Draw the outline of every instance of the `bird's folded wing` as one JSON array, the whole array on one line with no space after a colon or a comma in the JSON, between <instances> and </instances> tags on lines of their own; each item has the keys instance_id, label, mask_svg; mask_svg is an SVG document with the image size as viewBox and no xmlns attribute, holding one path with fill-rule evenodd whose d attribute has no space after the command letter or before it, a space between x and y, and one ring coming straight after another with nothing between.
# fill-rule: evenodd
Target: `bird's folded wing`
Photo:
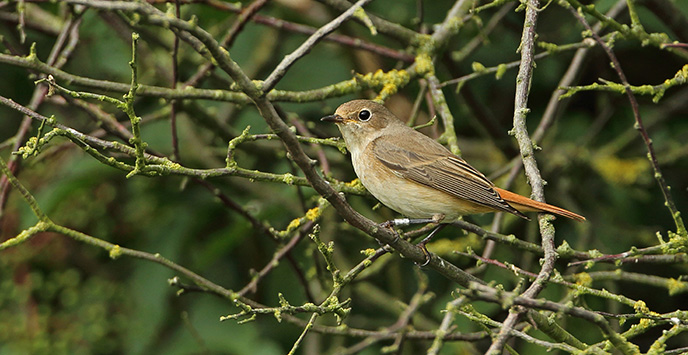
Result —
<instances>
[{"instance_id":1,"label":"bird's folded wing","mask_svg":"<svg viewBox=\"0 0 688 355\"><path fill-rule=\"evenodd\" d=\"M432 145L418 148L413 151L403 148L383 136L376 139L373 143L372 149L375 156L380 162L401 176L416 182L439 190L463 200L468 200L484 206L516 214L522 217L526 217L511 206L495 191L494 186L485 176L460 158L448 152L445 148Z\"/></svg>"}]
</instances>

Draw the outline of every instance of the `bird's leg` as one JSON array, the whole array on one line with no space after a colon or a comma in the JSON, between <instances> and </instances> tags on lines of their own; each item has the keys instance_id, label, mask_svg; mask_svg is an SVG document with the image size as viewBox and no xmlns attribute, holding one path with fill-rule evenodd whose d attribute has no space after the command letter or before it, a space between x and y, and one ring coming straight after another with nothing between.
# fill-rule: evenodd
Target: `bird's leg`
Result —
<instances>
[{"instance_id":1,"label":"bird's leg","mask_svg":"<svg viewBox=\"0 0 688 355\"><path fill-rule=\"evenodd\" d=\"M394 227L399 226L407 226L413 224L419 224L430 223L434 220L429 218L423 219L418 219L400 218L386 221L379 224L380 227L390 229L394 235L395 240L391 243L394 243L401 237ZM378 241L381 247L390 252L392 251L391 247L387 244L383 244L382 242Z\"/></svg>"},{"instance_id":2,"label":"bird's leg","mask_svg":"<svg viewBox=\"0 0 688 355\"><path fill-rule=\"evenodd\" d=\"M429 252L427 249L426 244L431 240L434 235L448 225L446 224L438 224L436 228L431 231L428 235L417 244L416 244L422 251L425 256L426 259L424 263L418 265L421 267L423 267L427 265L431 261L431 257Z\"/></svg>"},{"instance_id":3,"label":"bird's leg","mask_svg":"<svg viewBox=\"0 0 688 355\"><path fill-rule=\"evenodd\" d=\"M395 241L400 237L398 232L393 227L400 226L406 226L415 224L438 223L443 217L438 217L436 216L432 218L418 218L414 219L406 218L394 219L383 222L378 225L384 228L389 228L395 235Z\"/></svg>"},{"instance_id":4,"label":"bird's leg","mask_svg":"<svg viewBox=\"0 0 688 355\"><path fill-rule=\"evenodd\" d=\"M433 218L415 218L417 219L404 218L389 220L380 224L381 227L391 228L395 226L406 226L414 224L438 223L441 219L438 220L439 217L435 217Z\"/></svg>"}]
</instances>

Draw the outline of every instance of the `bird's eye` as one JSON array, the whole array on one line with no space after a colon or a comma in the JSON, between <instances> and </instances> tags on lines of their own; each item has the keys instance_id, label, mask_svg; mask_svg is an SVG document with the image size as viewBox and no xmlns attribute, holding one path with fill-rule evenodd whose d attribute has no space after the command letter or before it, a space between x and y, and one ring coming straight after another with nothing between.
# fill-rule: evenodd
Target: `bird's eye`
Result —
<instances>
[{"instance_id":1,"label":"bird's eye","mask_svg":"<svg viewBox=\"0 0 688 355\"><path fill-rule=\"evenodd\" d=\"M372 115L370 111L366 109L364 109L359 112L358 117L361 121L368 121L371 117Z\"/></svg>"}]
</instances>

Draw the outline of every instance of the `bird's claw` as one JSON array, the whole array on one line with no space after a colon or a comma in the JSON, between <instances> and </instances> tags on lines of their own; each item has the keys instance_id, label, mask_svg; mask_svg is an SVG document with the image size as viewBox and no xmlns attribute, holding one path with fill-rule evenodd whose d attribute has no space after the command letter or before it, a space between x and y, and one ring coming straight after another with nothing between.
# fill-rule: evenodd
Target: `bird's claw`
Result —
<instances>
[{"instance_id":1,"label":"bird's claw","mask_svg":"<svg viewBox=\"0 0 688 355\"><path fill-rule=\"evenodd\" d=\"M431 257L430 252L427 250L426 243L418 243L417 245L421 250L423 253L425 257L425 261L422 264L416 263L419 267L423 267L427 266L430 262L431 261Z\"/></svg>"}]
</instances>

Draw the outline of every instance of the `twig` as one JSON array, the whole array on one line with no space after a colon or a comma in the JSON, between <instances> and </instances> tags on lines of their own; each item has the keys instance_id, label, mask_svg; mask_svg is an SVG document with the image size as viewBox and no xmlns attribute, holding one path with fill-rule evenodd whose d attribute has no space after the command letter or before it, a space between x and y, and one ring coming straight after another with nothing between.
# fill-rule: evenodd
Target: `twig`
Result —
<instances>
[{"instance_id":1,"label":"twig","mask_svg":"<svg viewBox=\"0 0 688 355\"><path fill-rule=\"evenodd\" d=\"M393 344L384 348L384 352L390 353L399 351L402 347L403 340L407 339L406 335L411 331L408 326L412 318L421 306L427 302L430 298L426 293L428 285L428 281L426 276L417 271L416 273L419 279L418 285L418 289L412 297L408 305L404 305L404 309L399 315L397 321L393 324L379 331L396 336ZM338 352L338 354L358 354L366 348L373 344L387 339L377 336L371 336L364 339L360 342L349 347L344 351Z\"/></svg>"},{"instance_id":2,"label":"twig","mask_svg":"<svg viewBox=\"0 0 688 355\"><path fill-rule=\"evenodd\" d=\"M254 294L257 290L256 287L261 280L277 266L279 261L284 257L299 243L312 227L314 223L310 222L309 224L303 226L300 231L289 240L289 242L276 251L270 261L266 263L265 267L258 272L247 285L237 292L237 295L244 296L250 292Z\"/></svg>"},{"instance_id":3,"label":"twig","mask_svg":"<svg viewBox=\"0 0 688 355\"><path fill-rule=\"evenodd\" d=\"M577 280L578 284L563 280L559 277L550 279L550 283L561 285L577 292L611 300L630 307L634 307L638 301L627 297L614 294L604 289L600 290L584 285L586 280L598 280L594 277L599 275L602 280L614 278L614 275L619 273L615 271L610 272L602 272L584 273L576 274L566 278L568 280ZM479 256L473 253L469 253L457 252L457 254L472 258L480 261L486 264L493 265L533 280L536 280L538 274L527 271L512 264L506 264L496 260ZM688 286L684 283L679 281L666 279L654 276L649 276L645 275L647 278L640 276L638 282L663 287L670 289L670 294L680 293L688 291ZM630 280L635 274L624 279Z\"/></svg>"},{"instance_id":4,"label":"twig","mask_svg":"<svg viewBox=\"0 0 688 355\"><path fill-rule=\"evenodd\" d=\"M539 0L530 0L525 3L525 18L520 46L521 62L516 81L516 87L513 128L512 133L517 139L524 165L527 179L532 188L532 197L538 201L544 201L544 183L533 155L533 144L528 134L525 121L528 111L527 104L534 63L535 30L538 14ZM550 222L551 216L541 215L538 218L544 253L544 262L538 276L526 291L520 295L525 298L535 298L544 287L554 268L554 264L557 258L557 253L554 247L554 229ZM502 354L502 349L508 338L511 330L516 324L521 314L524 310L512 307L498 335L486 353L492 355Z\"/></svg>"},{"instance_id":5,"label":"twig","mask_svg":"<svg viewBox=\"0 0 688 355\"><path fill-rule=\"evenodd\" d=\"M447 303L445 307L446 312L441 322L439 327L436 331L436 336L433 340L433 342L427 353L429 355L437 355L441 349L442 344L444 340L444 336L449 332L451 324L452 324L456 314L455 309L459 307L462 304L466 302L467 298L465 297L459 297Z\"/></svg>"},{"instance_id":6,"label":"twig","mask_svg":"<svg viewBox=\"0 0 688 355\"><path fill-rule=\"evenodd\" d=\"M418 35L416 32L409 29L396 23L386 20L374 15L368 15L369 19L378 32L395 38L400 40L406 44L413 44L418 39ZM349 9L353 6L348 0L317 0L324 3L325 3L339 11L343 12ZM357 18L360 23L364 21L361 19Z\"/></svg>"},{"instance_id":7,"label":"twig","mask_svg":"<svg viewBox=\"0 0 688 355\"><path fill-rule=\"evenodd\" d=\"M313 326L318 316L318 314L317 313L313 313L310 318L299 337L294 343L291 349L288 353L288 355L292 355L295 354L298 349L298 348L308 332Z\"/></svg>"},{"instance_id":8,"label":"twig","mask_svg":"<svg viewBox=\"0 0 688 355\"><path fill-rule=\"evenodd\" d=\"M324 40L367 51L382 56L409 63L414 62L414 56L408 54L401 51L382 46L356 38L338 34L331 34L323 39ZM255 14L250 19L256 23L266 25L278 29L306 35L311 35L317 31L317 28L284 20L280 18L276 18L259 14ZM380 31L379 32L385 34L389 34L394 37L401 38L408 43L412 42L416 35L414 32L396 24L379 19L375 16L371 16L371 20ZM235 4L217 0L198 0L220 10L244 14L248 9ZM340 11L344 11L349 7L341 1L337 7ZM166 2L169 0L151 0L151 2ZM195 1L193 0L182 0L187 3Z\"/></svg>"},{"instance_id":9,"label":"twig","mask_svg":"<svg viewBox=\"0 0 688 355\"><path fill-rule=\"evenodd\" d=\"M166 158L156 156L148 153L144 153L147 163L144 174L153 176L171 174L195 177L203 179L211 177L228 176L238 176L261 181L279 182L304 186L309 186L309 180L290 174L275 174L240 168L239 167L202 169L187 168L172 162ZM41 122L47 120L46 124L58 129L53 131L52 137L59 135L66 137L103 163L122 170L131 171L133 167L110 158L99 153L93 146L103 149L117 151L135 158L135 148L120 143L103 140L80 132L57 122L53 119L39 114L0 95L0 104L7 106ZM326 183L336 191L354 194L364 194L363 189L344 183L335 181ZM304 138L296 137L297 141L303 139L311 143L314 138Z\"/></svg>"},{"instance_id":10,"label":"twig","mask_svg":"<svg viewBox=\"0 0 688 355\"><path fill-rule=\"evenodd\" d=\"M283 59L263 83L261 89L265 93L270 91L286 73L289 68L299 59L311 50L320 40L339 27L347 20L354 15L355 11L363 11L362 7L372 0L360 0L336 18L327 24L321 27L294 51L283 58Z\"/></svg>"},{"instance_id":11,"label":"twig","mask_svg":"<svg viewBox=\"0 0 688 355\"><path fill-rule=\"evenodd\" d=\"M458 155L462 154L458 145L458 140L454 126L454 119L448 106L438 79L435 75L428 75L427 78L428 84L434 105L441 118L445 128L443 135L443 137L447 142L452 153Z\"/></svg>"},{"instance_id":12,"label":"twig","mask_svg":"<svg viewBox=\"0 0 688 355\"><path fill-rule=\"evenodd\" d=\"M230 29L220 42L222 47L230 48L240 32L245 26L267 2L267 0L255 0L241 11L239 16ZM200 82L214 66L212 62L207 62L200 67L195 74L192 75L184 84L185 87L190 87L197 86Z\"/></svg>"},{"instance_id":13,"label":"twig","mask_svg":"<svg viewBox=\"0 0 688 355\"><path fill-rule=\"evenodd\" d=\"M502 304L506 303L533 309L542 309L565 314L586 320L597 325L600 329L610 340L613 345L625 355L637 354L639 351L636 345L632 344L623 336L615 332L605 318L601 315L584 308L564 305L554 302L541 299L535 299L528 297L519 296L509 292L500 292L490 287L476 284L466 290L459 290L460 293L472 298L479 299L495 303ZM502 330L508 328L503 325Z\"/></svg>"},{"instance_id":14,"label":"twig","mask_svg":"<svg viewBox=\"0 0 688 355\"><path fill-rule=\"evenodd\" d=\"M546 349L557 349L566 351L570 353L575 353L579 351L579 349L583 349L583 347L575 347L563 342L559 343L554 343L541 340L533 337L522 331L517 330L516 326L509 328L509 335L526 340L527 342L538 345ZM452 311L459 314L460 314L477 323L481 323L487 326L494 327L501 329L504 329L505 325L504 324L493 320L480 314L472 314L478 312L469 312L465 310L460 309Z\"/></svg>"},{"instance_id":15,"label":"twig","mask_svg":"<svg viewBox=\"0 0 688 355\"><path fill-rule=\"evenodd\" d=\"M648 153L648 157L654 170L654 176L661 190L665 200L665 206L668 208L676 226L678 234L684 237L688 237L688 233L678 210L671 195L670 188L666 182L662 173L654 150L652 141L644 126L643 121L640 115L638 103L631 89L628 81L616 56L612 50L591 27L585 18L568 3L563 2L573 15L591 33L593 37L604 51L613 64L612 66L619 77L624 87L625 92L631 105L635 121L635 127L639 132L646 146ZM578 3L574 0L567 0L572 3Z\"/></svg>"},{"instance_id":16,"label":"twig","mask_svg":"<svg viewBox=\"0 0 688 355\"><path fill-rule=\"evenodd\" d=\"M619 32L625 37L630 38L634 38L639 42L655 46L661 49L665 49L683 59L688 59L688 52L685 48L666 46L672 42L666 34L660 33L647 33L642 26L633 26L623 25L599 12L596 7L583 6L578 0L558 0L558 3L564 7L570 9L574 8L591 15L596 18L607 27ZM583 15L579 13L576 18ZM595 35L594 30L591 34ZM577 10L572 10L576 12Z\"/></svg>"},{"instance_id":17,"label":"twig","mask_svg":"<svg viewBox=\"0 0 688 355\"><path fill-rule=\"evenodd\" d=\"M615 271L600 271L587 273L586 276L596 281L613 280L617 280L631 282L641 285L655 286L667 290L668 294L671 296L688 292L688 282L682 281L679 279L670 278L618 270Z\"/></svg>"},{"instance_id":18,"label":"twig","mask_svg":"<svg viewBox=\"0 0 688 355\"><path fill-rule=\"evenodd\" d=\"M52 48L48 58L46 64L55 68L60 68L64 65L71 54L78 40L78 27L81 22L81 14L71 15L63 25ZM15 142L13 147L13 151L18 150L24 142L32 123L31 117L25 116L15 136ZM44 86L35 88L30 102L28 106L35 111L42 103L48 91ZM0 179L0 216L2 216L9 192L7 177L2 176ZM8 163L10 171L14 174L18 172L21 161L12 156ZM31 47L29 58L36 58L35 45ZM20 15L23 22L24 14L23 10ZM71 41L67 41L71 36Z\"/></svg>"},{"instance_id":19,"label":"twig","mask_svg":"<svg viewBox=\"0 0 688 355\"><path fill-rule=\"evenodd\" d=\"M481 26L479 34L472 38L469 43L464 46L460 49L451 53L452 60L459 62L462 61L477 49L480 45L482 43L488 40L487 38L492 31L500 24L505 16L510 13L515 5L515 3L508 3L504 5L493 15L485 26ZM442 86L444 86L443 82Z\"/></svg>"},{"instance_id":20,"label":"twig","mask_svg":"<svg viewBox=\"0 0 688 355\"><path fill-rule=\"evenodd\" d=\"M24 240L17 240L25 235L30 236L42 231L51 231L62 234L79 241L107 250L112 258L117 258L123 255L155 262L180 273L188 278L200 287L197 291L209 292L230 300L239 300L237 294L218 285L166 259L158 254L151 254L119 246L68 228L56 225L44 214L33 197L9 171L4 161L0 157L0 171L7 176L15 187L29 204L39 219L39 223L18 236L0 244L0 250L9 247ZM387 332L379 332L353 329L343 330L338 327L314 326L313 330L318 332L363 337L375 336L381 339L397 337L397 335ZM355 267L343 278L343 282L349 282L379 256L385 253L384 249L380 248ZM482 332L468 334L456 333L447 334L443 339L447 340L454 340L475 341L484 338L487 334ZM434 336L434 332L421 332L413 331L405 336L415 339L429 339ZM283 313L282 317L288 321L297 324L302 324L302 320ZM265 307L253 301L246 299L240 300L253 307ZM180 283L178 278L172 278L171 285Z\"/></svg>"},{"instance_id":21,"label":"twig","mask_svg":"<svg viewBox=\"0 0 688 355\"><path fill-rule=\"evenodd\" d=\"M170 103L170 128L171 132L172 154L171 160L178 162L181 160L178 137L177 126L177 112L179 105L177 100L172 100ZM171 88L176 89L179 78L178 69L179 39L176 35L173 40L173 46L171 56L171 64L172 68L171 79ZM175 16L178 20L181 17L179 0L175 0Z\"/></svg>"},{"instance_id":22,"label":"twig","mask_svg":"<svg viewBox=\"0 0 688 355\"><path fill-rule=\"evenodd\" d=\"M382 56L409 63L414 62L414 56L401 51L382 46L363 40L339 34L333 33L322 39L325 41L336 43L350 47L363 50ZM257 23L264 24L281 30L285 30L306 35L311 35L318 30L312 27L283 20L257 14L252 19Z\"/></svg>"}]
</instances>

